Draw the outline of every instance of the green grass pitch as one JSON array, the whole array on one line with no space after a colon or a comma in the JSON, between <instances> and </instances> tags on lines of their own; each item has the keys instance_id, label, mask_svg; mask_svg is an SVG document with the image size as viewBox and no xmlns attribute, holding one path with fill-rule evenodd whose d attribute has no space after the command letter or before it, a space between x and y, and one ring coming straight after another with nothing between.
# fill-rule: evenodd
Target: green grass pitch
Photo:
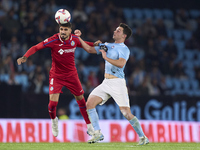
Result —
<instances>
[{"instance_id":1,"label":"green grass pitch","mask_svg":"<svg viewBox=\"0 0 200 150\"><path fill-rule=\"evenodd\" d=\"M151 143L147 145L142 146L138 146L137 143L101 143L103 142L99 143L92 144L84 143L0 143L0 150L200 150L200 143Z\"/></svg>"}]
</instances>

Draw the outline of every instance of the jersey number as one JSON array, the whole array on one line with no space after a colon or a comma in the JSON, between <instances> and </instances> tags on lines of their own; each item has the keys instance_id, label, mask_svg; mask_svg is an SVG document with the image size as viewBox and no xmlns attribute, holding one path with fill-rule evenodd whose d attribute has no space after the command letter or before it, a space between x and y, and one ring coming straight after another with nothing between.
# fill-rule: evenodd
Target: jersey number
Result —
<instances>
[{"instance_id":1,"label":"jersey number","mask_svg":"<svg viewBox=\"0 0 200 150\"><path fill-rule=\"evenodd\" d=\"M54 78L52 78L50 82L51 85L53 85L53 82Z\"/></svg>"}]
</instances>

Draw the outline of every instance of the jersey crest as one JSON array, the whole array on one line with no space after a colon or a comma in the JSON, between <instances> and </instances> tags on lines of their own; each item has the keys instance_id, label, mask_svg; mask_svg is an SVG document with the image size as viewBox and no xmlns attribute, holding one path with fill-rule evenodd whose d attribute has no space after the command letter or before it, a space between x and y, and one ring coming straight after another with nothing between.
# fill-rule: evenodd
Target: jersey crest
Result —
<instances>
[{"instance_id":1,"label":"jersey crest","mask_svg":"<svg viewBox=\"0 0 200 150\"><path fill-rule=\"evenodd\" d=\"M75 44L75 42L73 41L71 41L71 46L74 46Z\"/></svg>"}]
</instances>

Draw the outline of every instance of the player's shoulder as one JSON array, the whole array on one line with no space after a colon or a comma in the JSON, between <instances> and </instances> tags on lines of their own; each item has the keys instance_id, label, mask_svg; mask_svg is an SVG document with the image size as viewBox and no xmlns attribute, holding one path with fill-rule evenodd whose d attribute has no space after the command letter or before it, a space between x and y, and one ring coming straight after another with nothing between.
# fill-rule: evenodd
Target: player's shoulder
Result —
<instances>
[{"instance_id":1,"label":"player's shoulder","mask_svg":"<svg viewBox=\"0 0 200 150\"><path fill-rule=\"evenodd\" d=\"M52 36L44 40L45 43L54 41L59 40L59 35L57 34L59 33L55 34Z\"/></svg>"},{"instance_id":2,"label":"player's shoulder","mask_svg":"<svg viewBox=\"0 0 200 150\"><path fill-rule=\"evenodd\" d=\"M79 37L73 34L71 34L71 38L74 40L80 40L77 38Z\"/></svg>"},{"instance_id":3,"label":"player's shoulder","mask_svg":"<svg viewBox=\"0 0 200 150\"><path fill-rule=\"evenodd\" d=\"M123 43L120 44L120 45L122 49L124 49L129 50L128 46Z\"/></svg>"},{"instance_id":4,"label":"player's shoulder","mask_svg":"<svg viewBox=\"0 0 200 150\"><path fill-rule=\"evenodd\" d=\"M44 43L44 45L49 45L50 43L54 43L58 41L59 39L59 35L57 34L59 33L55 34L52 36L48 38L43 41Z\"/></svg>"}]
</instances>

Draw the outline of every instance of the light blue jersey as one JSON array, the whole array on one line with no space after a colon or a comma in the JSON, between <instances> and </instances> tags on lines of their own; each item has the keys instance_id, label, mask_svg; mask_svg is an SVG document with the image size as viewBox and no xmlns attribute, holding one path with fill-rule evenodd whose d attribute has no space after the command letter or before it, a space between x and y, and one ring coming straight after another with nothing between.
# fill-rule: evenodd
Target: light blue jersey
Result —
<instances>
[{"instance_id":1,"label":"light blue jersey","mask_svg":"<svg viewBox=\"0 0 200 150\"><path fill-rule=\"evenodd\" d=\"M130 51L128 47L123 43L105 43L106 47L107 45L108 50L106 56L107 54L107 57L115 60L120 58L124 58L127 61L129 57L130 53ZM124 69L125 65L124 64L123 68L119 68L119 67L113 65L107 61L105 61L105 73L113 75L119 78L124 78ZM95 46L95 50L97 51L97 54L101 54L101 52L99 52L100 47L99 46Z\"/></svg>"}]
</instances>

